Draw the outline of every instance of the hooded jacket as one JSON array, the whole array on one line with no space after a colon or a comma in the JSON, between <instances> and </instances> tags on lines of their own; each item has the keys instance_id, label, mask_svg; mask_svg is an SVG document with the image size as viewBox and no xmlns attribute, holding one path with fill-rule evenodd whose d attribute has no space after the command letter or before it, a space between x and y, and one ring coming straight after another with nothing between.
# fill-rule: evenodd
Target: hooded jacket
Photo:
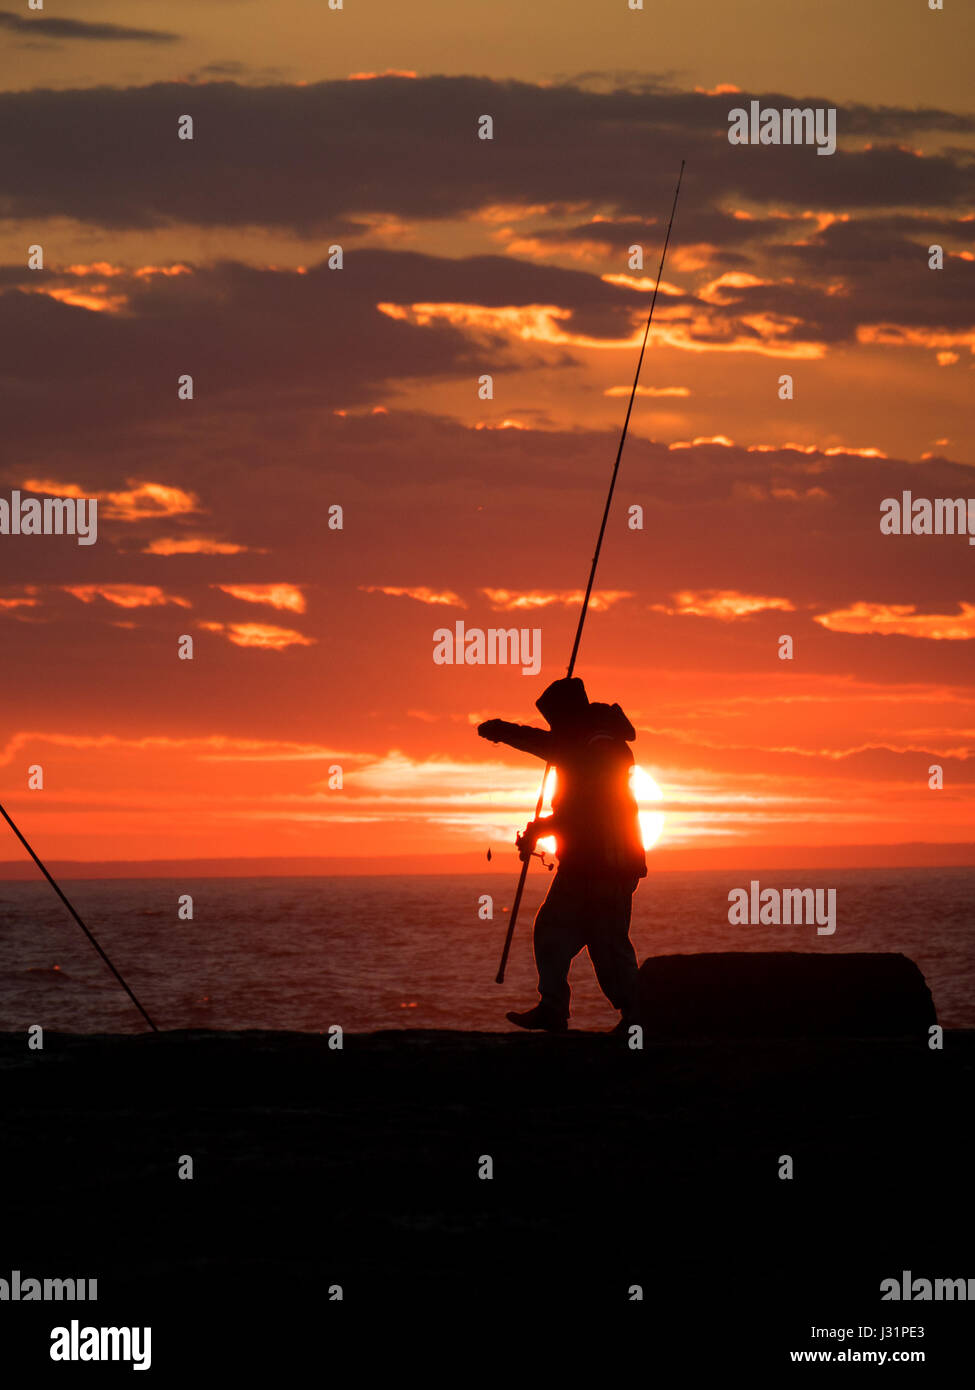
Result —
<instances>
[{"instance_id":1,"label":"hooded jacket","mask_svg":"<svg viewBox=\"0 0 975 1390\"><path fill-rule=\"evenodd\" d=\"M576 727L564 733L498 721L498 740L547 761L556 767L556 785L552 802L553 816L540 824L555 836L560 869L597 876L628 879L645 877L647 868L637 803L628 780L634 760L629 744L636 737L635 730L619 705L590 704Z\"/></svg>"}]
</instances>

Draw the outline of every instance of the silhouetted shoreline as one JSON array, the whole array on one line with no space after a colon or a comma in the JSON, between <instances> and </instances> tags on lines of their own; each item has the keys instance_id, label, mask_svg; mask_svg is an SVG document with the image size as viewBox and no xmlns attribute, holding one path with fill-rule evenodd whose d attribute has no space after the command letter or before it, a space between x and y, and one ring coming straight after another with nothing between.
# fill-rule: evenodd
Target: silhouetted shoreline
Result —
<instances>
[{"instance_id":1,"label":"silhouetted shoreline","mask_svg":"<svg viewBox=\"0 0 975 1390\"><path fill-rule=\"evenodd\" d=\"M47 1034L43 1052L28 1051L25 1033L0 1035L0 1063L5 1099L4 1190L19 1197L10 1219L5 1264L40 1275L99 1277L99 1310L130 1309L132 1317L159 1324L155 1346L184 1337L194 1318L226 1301L292 1319L307 1302L327 1324L343 1325L353 1311L456 1307L457 1313L533 1307L627 1312L633 1284L644 1288L644 1307L720 1320L732 1333L742 1317L765 1316L782 1301L780 1334L798 1345L816 1318L904 1321L897 1307L879 1302L879 1281L906 1268L965 1278L970 1272L967 1110L975 1061L975 1030L947 1032L941 1054L919 1039L675 1039L634 1052L618 1036L571 1032L565 1036L391 1030L344 1036L342 1050L330 1049L328 1034L183 1031L139 1036ZM777 1177L779 1157L788 1152L796 1168L791 1182ZM193 1181L176 1177L181 1155L193 1157ZM494 1178L477 1177L485 1154L493 1159ZM328 1302L334 1284L343 1287L343 1302Z\"/></svg>"}]
</instances>

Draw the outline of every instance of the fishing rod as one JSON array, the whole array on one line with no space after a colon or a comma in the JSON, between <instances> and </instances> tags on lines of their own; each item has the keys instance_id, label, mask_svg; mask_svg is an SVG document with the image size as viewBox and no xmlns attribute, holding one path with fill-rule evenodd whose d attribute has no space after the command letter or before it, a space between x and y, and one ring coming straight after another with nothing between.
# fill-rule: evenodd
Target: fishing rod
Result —
<instances>
[{"instance_id":1,"label":"fishing rod","mask_svg":"<svg viewBox=\"0 0 975 1390\"><path fill-rule=\"evenodd\" d=\"M572 677L578 653L618 474L624 445L635 398L666 255L674 220L685 164L682 159L659 266L640 352L603 513L567 671L567 678ZM522 852L522 866L511 911L496 982L502 984L531 858L530 853ZM552 764L548 763L545 768L534 815L535 821L539 819L544 801L546 784Z\"/></svg>"},{"instance_id":2,"label":"fishing rod","mask_svg":"<svg viewBox=\"0 0 975 1390\"><path fill-rule=\"evenodd\" d=\"M157 1033L159 1030L141 1003L59 886L1 803L0 813L46 878L100 956L115 976L152 1030Z\"/></svg>"}]
</instances>

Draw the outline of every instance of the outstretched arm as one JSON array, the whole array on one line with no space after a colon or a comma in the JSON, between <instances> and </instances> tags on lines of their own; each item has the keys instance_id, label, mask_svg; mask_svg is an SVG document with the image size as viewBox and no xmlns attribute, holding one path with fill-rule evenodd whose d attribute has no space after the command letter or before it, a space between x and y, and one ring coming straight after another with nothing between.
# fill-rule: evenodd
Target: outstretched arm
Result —
<instances>
[{"instance_id":1,"label":"outstretched arm","mask_svg":"<svg viewBox=\"0 0 975 1390\"><path fill-rule=\"evenodd\" d=\"M485 721L478 727L477 732L482 737L496 743L500 742L537 757L547 762L551 761L554 749L553 733L532 726L513 723L497 719Z\"/></svg>"}]
</instances>

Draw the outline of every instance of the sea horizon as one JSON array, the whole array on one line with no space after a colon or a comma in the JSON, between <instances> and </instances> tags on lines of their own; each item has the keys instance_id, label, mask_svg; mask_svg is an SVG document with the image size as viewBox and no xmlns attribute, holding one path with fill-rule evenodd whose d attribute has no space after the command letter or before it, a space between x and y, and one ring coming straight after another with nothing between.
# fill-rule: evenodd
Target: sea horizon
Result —
<instances>
[{"instance_id":1,"label":"sea horizon","mask_svg":"<svg viewBox=\"0 0 975 1390\"><path fill-rule=\"evenodd\" d=\"M67 895L161 1029L192 1028L321 1031L336 1023L349 1033L404 1027L492 1031L508 1029L505 1011L534 1003L537 987L531 951L531 922L551 879L541 868L530 873L504 985L494 982L517 876L493 860L476 874L207 877L186 874L148 879L64 879ZM975 949L970 926L975 895L975 868L652 871L635 892L631 935L639 961L658 955L728 951L901 952L916 962L926 978L943 1027L975 1027ZM0 940L0 1031L39 1025L63 1032L139 1031L145 1023L45 880L0 882L0 911L7 926ZM728 894L755 881L763 887L836 890L836 931L822 936L815 925L731 925ZM572 963L572 1027L611 1028L617 1017L599 990L585 951Z\"/></svg>"}]
</instances>

